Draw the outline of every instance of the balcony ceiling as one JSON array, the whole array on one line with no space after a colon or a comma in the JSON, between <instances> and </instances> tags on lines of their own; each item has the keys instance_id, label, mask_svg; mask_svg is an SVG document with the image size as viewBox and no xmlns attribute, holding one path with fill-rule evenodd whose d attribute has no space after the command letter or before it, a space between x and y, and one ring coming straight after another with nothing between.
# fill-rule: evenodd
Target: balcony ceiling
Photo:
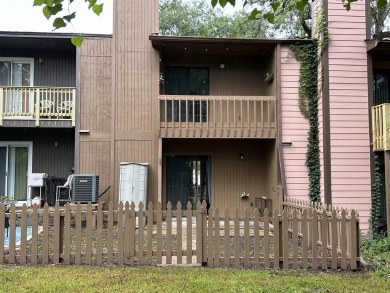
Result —
<instances>
[{"instance_id":1,"label":"balcony ceiling","mask_svg":"<svg viewBox=\"0 0 390 293\"><path fill-rule=\"evenodd\" d=\"M309 40L285 40L263 39L238 39L216 38L184 37L175 37L169 36L151 35L149 38L151 41L154 48L159 49L166 53L181 54L187 54L196 55L200 54L217 55L266 55L270 54L278 43L293 43L298 41L303 43L312 42Z\"/></svg>"}]
</instances>

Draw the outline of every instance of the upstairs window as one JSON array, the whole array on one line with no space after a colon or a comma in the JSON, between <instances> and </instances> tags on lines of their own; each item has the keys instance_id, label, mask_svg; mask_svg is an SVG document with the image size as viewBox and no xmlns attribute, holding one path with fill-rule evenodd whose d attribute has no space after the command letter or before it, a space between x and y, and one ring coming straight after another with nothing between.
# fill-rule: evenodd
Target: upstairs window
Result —
<instances>
[{"instance_id":1,"label":"upstairs window","mask_svg":"<svg viewBox=\"0 0 390 293\"><path fill-rule=\"evenodd\" d=\"M33 59L29 58L12 58L0 57L0 86L33 86Z\"/></svg>"},{"instance_id":2,"label":"upstairs window","mask_svg":"<svg viewBox=\"0 0 390 293\"><path fill-rule=\"evenodd\" d=\"M209 95L209 72L208 68L198 68L176 67L166 67L166 95L181 95L185 96L194 95ZM167 101L167 118L168 122L186 122L184 121L193 122L206 122L206 101L194 100L190 99L186 102L183 97L179 108L179 101L174 101L172 110L172 101Z\"/></svg>"},{"instance_id":3,"label":"upstairs window","mask_svg":"<svg viewBox=\"0 0 390 293\"><path fill-rule=\"evenodd\" d=\"M374 92L373 96L374 98L373 105L379 105L385 103L390 103L390 74L388 73L374 73L373 77L373 81L374 85L373 86Z\"/></svg>"}]
</instances>

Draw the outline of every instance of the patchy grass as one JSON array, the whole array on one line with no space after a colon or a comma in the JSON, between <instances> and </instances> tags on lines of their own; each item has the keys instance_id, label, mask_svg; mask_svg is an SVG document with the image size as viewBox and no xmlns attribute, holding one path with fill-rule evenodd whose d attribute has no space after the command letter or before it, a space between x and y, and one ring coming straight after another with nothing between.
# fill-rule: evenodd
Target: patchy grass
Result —
<instances>
[{"instance_id":1,"label":"patchy grass","mask_svg":"<svg viewBox=\"0 0 390 293\"><path fill-rule=\"evenodd\" d=\"M374 238L369 234L361 237L361 241L360 246L361 254L363 258L368 264L368 269L375 272L379 275L385 277L390 277L390 239L383 236L381 236Z\"/></svg>"},{"instance_id":2,"label":"patchy grass","mask_svg":"<svg viewBox=\"0 0 390 293\"><path fill-rule=\"evenodd\" d=\"M0 292L390 292L390 280L373 273L322 273L290 272L266 270L222 269L200 268L170 268L142 267L138 268L122 267L58 266L28 267L0 266Z\"/></svg>"}]
</instances>

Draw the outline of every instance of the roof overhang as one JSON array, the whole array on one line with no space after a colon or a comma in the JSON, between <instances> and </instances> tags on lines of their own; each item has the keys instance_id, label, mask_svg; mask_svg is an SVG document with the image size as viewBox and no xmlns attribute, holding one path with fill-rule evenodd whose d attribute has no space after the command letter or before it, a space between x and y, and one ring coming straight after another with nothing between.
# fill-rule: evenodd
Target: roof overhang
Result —
<instances>
[{"instance_id":1,"label":"roof overhang","mask_svg":"<svg viewBox=\"0 0 390 293\"><path fill-rule=\"evenodd\" d=\"M312 43L312 40L304 39L243 39L221 38L188 37L167 36L157 35L150 35L149 38L154 48L159 49L165 52L177 54L207 54L250 55L261 55L266 54L271 51L272 52L274 47L278 44L280 44Z\"/></svg>"},{"instance_id":2,"label":"roof overhang","mask_svg":"<svg viewBox=\"0 0 390 293\"><path fill-rule=\"evenodd\" d=\"M59 33L29 32L0 32L0 48L41 49L75 49L75 46L70 42L71 38L76 36L80 36L80 34ZM103 35L83 34L82 36L85 38L109 38L113 36L109 35Z\"/></svg>"},{"instance_id":3,"label":"roof overhang","mask_svg":"<svg viewBox=\"0 0 390 293\"><path fill-rule=\"evenodd\" d=\"M375 59L390 59L390 40L377 40L371 39L373 40L366 40L367 48L367 52L371 54L374 60Z\"/></svg>"}]
</instances>

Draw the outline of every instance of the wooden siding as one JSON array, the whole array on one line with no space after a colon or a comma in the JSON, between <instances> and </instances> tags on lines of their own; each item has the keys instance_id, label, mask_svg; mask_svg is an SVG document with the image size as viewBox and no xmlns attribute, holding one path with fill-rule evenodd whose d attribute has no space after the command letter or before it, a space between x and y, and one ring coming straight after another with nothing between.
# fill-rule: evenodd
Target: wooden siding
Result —
<instances>
[{"instance_id":1,"label":"wooden siding","mask_svg":"<svg viewBox=\"0 0 390 293\"><path fill-rule=\"evenodd\" d=\"M273 199L274 204L274 208L277 208L277 194L271 190L276 188L276 161L275 140L254 140L210 139L163 139L163 155L202 155L211 157L211 207L226 208L232 211L237 207L242 213L245 208L255 204L255 197L267 196ZM250 193L249 199L241 199L242 192ZM244 154L244 160L240 159L240 153ZM163 190L163 200L165 203L165 190Z\"/></svg>"},{"instance_id":2,"label":"wooden siding","mask_svg":"<svg viewBox=\"0 0 390 293\"><path fill-rule=\"evenodd\" d=\"M102 196L101 200L108 201L110 198L110 193L114 186L110 186L110 175L111 155L110 142L104 141L80 141L80 163L79 174L99 174L99 193L102 194L107 188L111 187L108 192Z\"/></svg>"},{"instance_id":3,"label":"wooden siding","mask_svg":"<svg viewBox=\"0 0 390 293\"><path fill-rule=\"evenodd\" d=\"M340 1L330 0L328 4L328 14L330 41L329 46L329 95L330 117L330 135L332 174L332 203L353 209L358 209L360 216L362 229L367 230L371 203L371 188L370 159L357 161L356 157L369 157L370 150L369 129L369 106L368 102L367 63L366 45L364 41L366 37L365 10L365 1L357 1L352 10L347 12Z\"/></svg>"},{"instance_id":4,"label":"wooden siding","mask_svg":"<svg viewBox=\"0 0 390 293\"><path fill-rule=\"evenodd\" d=\"M33 141L32 170L33 173L46 173L50 176L61 177L66 177L69 175L69 171L74 165L74 129L28 129L0 128L0 135L1 141ZM55 148L54 144L57 140L59 143L59 147Z\"/></svg>"},{"instance_id":5,"label":"wooden siding","mask_svg":"<svg viewBox=\"0 0 390 293\"><path fill-rule=\"evenodd\" d=\"M55 50L33 49L19 49L15 48L11 49L7 48L1 48L0 44L0 57L15 57L34 58L34 86L72 87L75 87L76 79L76 50ZM42 65L38 62L39 58L43 59Z\"/></svg>"},{"instance_id":6,"label":"wooden siding","mask_svg":"<svg viewBox=\"0 0 390 293\"><path fill-rule=\"evenodd\" d=\"M292 141L292 146L283 146L283 150L285 169L286 185L288 196L304 200L308 200L308 174L306 164L307 135L309 127L308 122L301 114L298 105L299 67L299 63L291 53L287 46L281 46L281 91L282 119L283 123L282 128L282 141Z\"/></svg>"},{"instance_id":7,"label":"wooden siding","mask_svg":"<svg viewBox=\"0 0 390 293\"><path fill-rule=\"evenodd\" d=\"M264 78L266 72L273 72L273 54L267 57L261 56L248 56L226 55L187 55L163 54L164 67L169 66L204 67L209 68L210 84L210 95L221 96L249 96L274 95L275 91L272 82L268 85L263 82ZM221 63L225 64L225 68L221 70L220 65ZM164 93L164 89L162 86L162 93Z\"/></svg>"},{"instance_id":8,"label":"wooden siding","mask_svg":"<svg viewBox=\"0 0 390 293\"><path fill-rule=\"evenodd\" d=\"M111 47L112 39L86 39L81 48L80 77L80 129L84 130L88 130L92 133L107 133L111 131L112 125L111 113L112 105L112 52Z\"/></svg>"},{"instance_id":9,"label":"wooden siding","mask_svg":"<svg viewBox=\"0 0 390 293\"><path fill-rule=\"evenodd\" d=\"M158 103L159 53L152 46L147 36L158 31L158 0L149 1L137 0L131 1L119 0L114 2L114 18L112 50L113 55L112 64L112 104L111 115L112 119L111 137L111 164L110 169L112 190L111 197L115 206L118 202L119 186L119 163L123 161L149 163L148 194L148 199L157 201L158 143L157 131L158 127L158 117L157 113Z\"/></svg>"}]
</instances>

